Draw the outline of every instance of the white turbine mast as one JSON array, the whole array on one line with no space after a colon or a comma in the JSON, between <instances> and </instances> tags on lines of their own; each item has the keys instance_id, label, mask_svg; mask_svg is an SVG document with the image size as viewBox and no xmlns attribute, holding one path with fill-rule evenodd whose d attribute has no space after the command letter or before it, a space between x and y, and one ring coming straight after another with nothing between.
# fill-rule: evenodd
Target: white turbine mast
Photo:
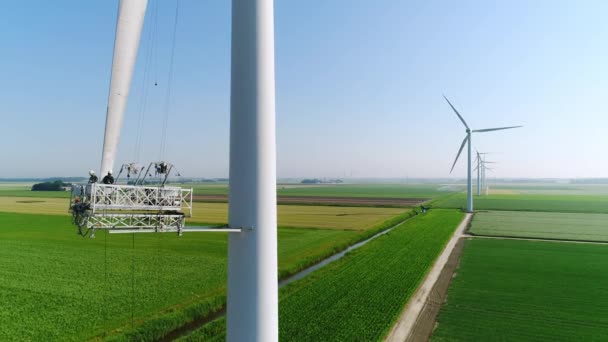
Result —
<instances>
[{"instance_id":1,"label":"white turbine mast","mask_svg":"<svg viewBox=\"0 0 608 342\"><path fill-rule=\"evenodd\" d=\"M230 234L228 244L227 337L227 341L278 342L278 304L276 174L275 97L274 52L274 25L273 0L232 0L232 15L230 156L229 226L246 228L241 232Z\"/></svg>"},{"instance_id":2,"label":"white turbine mast","mask_svg":"<svg viewBox=\"0 0 608 342\"><path fill-rule=\"evenodd\" d=\"M444 94L444 98L466 128L466 135L461 145L457 155L450 171L450 173L452 172L460 155L466 144L468 148L467 169L467 212L472 213L474 209L473 206L472 181L472 177L471 140L472 133L479 133L509 129L518 128L524 126L513 126L472 130L470 128L464 119L461 115L455 108Z\"/></svg>"}]
</instances>

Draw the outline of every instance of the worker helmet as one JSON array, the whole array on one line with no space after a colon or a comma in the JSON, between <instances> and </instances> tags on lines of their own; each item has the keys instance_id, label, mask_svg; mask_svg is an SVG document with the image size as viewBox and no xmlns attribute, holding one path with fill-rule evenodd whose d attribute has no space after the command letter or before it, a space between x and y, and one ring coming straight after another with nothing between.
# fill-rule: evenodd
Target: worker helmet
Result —
<instances>
[{"instance_id":1,"label":"worker helmet","mask_svg":"<svg viewBox=\"0 0 608 342\"><path fill-rule=\"evenodd\" d=\"M113 170L109 170L108 173L110 175L112 175L113 172L111 171Z\"/></svg>"},{"instance_id":2,"label":"worker helmet","mask_svg":"<svg viewBox=\"0 0 608 342\"><path fill-rule=\"evenodd\" d=\"M95 174L94 170L90 170L89 173L90 176L96 175Z\"/></svg>"}]
</instances>

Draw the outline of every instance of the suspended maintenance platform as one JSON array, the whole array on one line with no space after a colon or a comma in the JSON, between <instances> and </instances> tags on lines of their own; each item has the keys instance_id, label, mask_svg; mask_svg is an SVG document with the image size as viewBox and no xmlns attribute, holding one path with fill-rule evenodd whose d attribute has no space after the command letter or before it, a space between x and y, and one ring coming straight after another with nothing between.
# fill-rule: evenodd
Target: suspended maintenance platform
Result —
<instances>
[{"instance_id":1,"label":"suspended maintenance platform","mask_svg":"<svg viewBox=\"0 0 608 342\"><path fill-rule=\"evenodd\" d=\"M72 189L69 209L72 214L74 224L78 227L80 235L94 237L95 231L100 229L107 230L111 233L150 233L175 232L181 236L183 232L240 232L241 228L186 227L186 218L191 217L193 208L192 203L193 188L184 189L180 187L109 184L94 183L83 185L75 185Z\"/></svg>"}]
</instances>

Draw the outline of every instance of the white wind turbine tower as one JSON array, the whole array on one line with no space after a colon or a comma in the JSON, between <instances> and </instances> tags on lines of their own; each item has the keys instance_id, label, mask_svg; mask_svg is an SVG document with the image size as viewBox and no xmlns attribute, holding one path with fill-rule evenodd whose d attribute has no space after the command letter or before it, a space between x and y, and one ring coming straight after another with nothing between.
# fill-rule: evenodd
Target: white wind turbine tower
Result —
<instances>
[{"instance_id":1,"label":"white wind turbine tower","mask_svg":"<svg viewBox=\"0 0 608 342\"><path fill-rule=\"evenodd\" d=\"M471 130L467 123L447 98L448 97L443 96L444 98L464 125L466 129L466 135L461 145L450 172L451 174L466 143L468 146L467 173L467 212L473 212L473 201L472 186L471 143L471 137L472 133L478 133L502 130L517 128L524 126L513 126L494 128L483 129L475 130Z\"/></svg>"}]
</instances>

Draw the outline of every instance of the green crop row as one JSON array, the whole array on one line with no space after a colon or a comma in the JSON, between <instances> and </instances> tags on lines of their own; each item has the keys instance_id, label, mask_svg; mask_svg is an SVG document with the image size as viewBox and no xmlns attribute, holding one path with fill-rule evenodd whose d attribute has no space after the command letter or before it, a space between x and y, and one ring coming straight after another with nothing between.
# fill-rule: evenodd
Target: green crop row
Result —
<instances>
[{"instance_id":1,"label":"green crop row","mask_svg":"<svg viewBox=\"0 0 608 342\"><path fill-rule=\"evenodd\" d=\"M464 252L448 293L447 300L440 312L432 341L603 341L608 335L608 293L605 286L608 282L608 246L601 245L491 239L474 239L466 242Z\"/></svg>"},{"instance_id":2,"label":"green crop row","mask_svg":"<svg viewBox=\"0 0 608 342\"><path fill-rule=\"evenodd\" d=\"M410 297L415 291L433 263L442 250L463 217L462 213L453 211L433 210L427 214L418 216L394 229L389 233L376 239L336 261L300 280L287 286L280 291L280 341L365 341L380 340L387 334ZM223 340L225 336L225 320L221 319L199 329L183 339L185 341L210 341Z\"/></svg>"}]
</instances>

